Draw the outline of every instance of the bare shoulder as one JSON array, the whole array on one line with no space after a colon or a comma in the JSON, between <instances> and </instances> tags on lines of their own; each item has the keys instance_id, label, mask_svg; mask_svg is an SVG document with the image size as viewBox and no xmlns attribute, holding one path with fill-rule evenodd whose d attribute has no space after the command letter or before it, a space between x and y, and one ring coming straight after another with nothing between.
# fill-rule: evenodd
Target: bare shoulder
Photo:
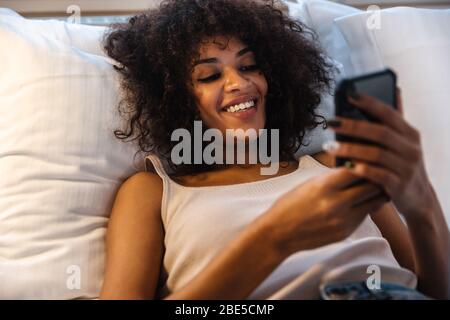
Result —
<instances>
[{"instance_id":1,"label":"bare shoulder","mask_svg":"<svg viewBox=\"0 0 450 320\"><path fill-rule=\"evenodd\" d=\"M333 168L335 165L335 157L323 151L320 152L312 155L311 155L314 159L321 163L321 164L330 168Z\"/></svg>"},{"instance_id":2,"label":"bare shoulder","mask_svg":"<svg viewBox=\"0 0 450 320\"><path fill-rule=\"evenodd\" d=\"M163 191L163 183L161 178L156 173L146 172L139 172L126 179L120 187L116 197L116 202L120 202L126 206L132 207L139 206L143 209L153 209L150 211L158 211L160 208Z\"/></svg>"},{"instance_id":3,"label":"bare shoulder","mask_svg":"<svg viewBox=\"0 0 450 320\"><path fill-rule=\"evenodd\" d=\"M148 187L162 189L162 184L163 186L162 179L156 173L148 172L141 171L136 173L125 180L121 187L132 188L142 188L147 189Z\"/></svg>"}]
</instances>

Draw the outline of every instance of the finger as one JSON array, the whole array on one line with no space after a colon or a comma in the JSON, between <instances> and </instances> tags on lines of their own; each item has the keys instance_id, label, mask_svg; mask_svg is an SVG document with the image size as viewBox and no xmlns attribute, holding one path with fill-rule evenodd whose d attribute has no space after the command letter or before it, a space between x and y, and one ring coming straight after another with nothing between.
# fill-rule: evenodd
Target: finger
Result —
<instances>
[{"instance_id":1,"label":"finger","mask_svg":"<svg viewBox=\"0 0 450 320\"><path fill-rule=\"evenodd\" d=\"M395 153L408 158L409 153L413 151L413 148L411 144L406 138L390 128L384 125L363 120L359 120L341 117L337 117L329 122L331 129L338 134L364 139L375 143L386 148Z\"/></svg>"},{"instance_id":2,"label":"finger","mask_svg":"<svg viewBox=\"0 0 450 320\"><path fill-rule=\"evenodd\" d=\"M344 204L348 206L354 206L384 192L384 191L381 187L370 182L365 182L358 185L340 191L340 199L344 199Z\"/></svg>"},{"instance_id":3,"label":"finger","mask_svg":"<svg viewBox=\"0 0 450 320\"><path fill-rule=\"evenodd\" d=\"M384 193L382 193L366 201L360 203L352 208L352 210L355 210L357 215L358 214L364 216L371 213L375 212L382 207L382 206L391 201L389 197Z\"/></svg>"},{"instance_id":4,"label":"finger","mask_svg":"<svg viewBox=\"0 0 450 320\"><path fill-rule=\"evenodd\" d=\"M339 142L338 146L332 149L326 151L336 157L349 158L358 160L368 162L377 166L383 167L395 173L401 177L406 177L410 175L411 168L410 167L410 160L412 156L412 151L403 151L406 153L402 155L393 153L389 150L378 147L365 144ZM411 153L411 157L407 156Z\"/></svg>"},{"instance_id":5,"label":"finger","mask_svg":"<svg viewBox=\"0 0 450 320\"><path fill-rule=\"evenodd\" d=\"M355 228L367 217L370 213L378 211L383 205L391 200L383 193L376 194L377 195L359 203L359 204L355 205L348 209L348 214L347 219L354 224Z\"/></svg>"},{"instance_id":6,"label":"finger","mask_svg":"<svg viewBox=\"0 0 450 320\"><path fill-rule=\"evenodd\" d=\"M410 134L410 127L408 123L403 118L400 113L390 106L375 98L366 94L360 93L360 97L357 101L351 97L348 97L349 102L356 107L360 109L379 120L380 122L385 124L392 129L397 132L405 134Z\"/></svg>"},{"instance_id":7,"label":"finger","mask_svg":"<svg viewBox=\"0 0 450 320\"><path fill-rule=\"evenodd\" d=\"M401 184L401 178L394 173L379 167L374 166L363 162L355 161L355 167L352 169L355 174L372 182L382 187L387 195L392 198L395 198L395 192L400 189L399 187Z\"/></svg>"},{"instance_id":8,"label":"finger","mask_svg":"<svg viewBox=\"0 0 450 320\"><path fill-rule=\"evenodd\" d=\"M339 190L344 188L360 179L361 178L352 173L351 169L344 167L340 167L338 168L334 168L327 173L321 176L317 177L317 179L321 180L326 187L333 190Z\"/></svg>"}]
</instances>

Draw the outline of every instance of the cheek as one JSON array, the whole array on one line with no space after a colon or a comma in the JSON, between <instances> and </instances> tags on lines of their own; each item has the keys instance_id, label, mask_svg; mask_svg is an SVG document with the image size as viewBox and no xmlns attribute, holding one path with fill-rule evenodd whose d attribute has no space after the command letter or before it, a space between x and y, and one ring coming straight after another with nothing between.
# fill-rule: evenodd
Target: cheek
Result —
<instances>
[{"instance_id":1,"label":"cheek","mask_svg":"<svg viewBox=\"0 0 450 320\"><path fill-rule=\"evenodd\" d=\"M255 76L254 80L254 84L255 83L259 91L264 95L266 95L267 94L268 86L267 80L262 72L260 72Z\"/></svg>"},{"instance_id":2,"label":"cheek","mask_svg":"<svg viewBox=\"0 0 450 320\"><path fill-rule=\"evenodd\" d=\"M197 100L197 105L201 113L210 113L216 110L217 100L218 95L216 95L214 90L203 90L197 89L195 93Z\"/></svg>"}]
</instances>

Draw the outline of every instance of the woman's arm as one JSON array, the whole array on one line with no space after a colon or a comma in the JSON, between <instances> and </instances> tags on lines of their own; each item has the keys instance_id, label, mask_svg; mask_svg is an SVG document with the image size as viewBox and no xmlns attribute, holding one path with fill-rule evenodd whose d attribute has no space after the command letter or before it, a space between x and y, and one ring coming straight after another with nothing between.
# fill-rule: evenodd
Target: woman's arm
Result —
<instances>
[{"instance_id":1,"label":"woman's arm","mask_svg":"<svg viewBox=\"0 0 450 320\"><path fill-rule=\"evenodd\" d=\"M377 211L372 214L372 218L379 228L383 235L388 241L396 258L403 267L407 268L416 273L418 280L418 289L422 292L436 298L448 299L448 293L449 281L448 277L449 267L449 235L444 216L436 197L433 195L429 202L428 209L424 211L412 211L407 214L407 227L401 220L394 206L390 202Z\"/></svg>"},{"instance_id":2,"label":"woman's arm","mask_svg":"<svg viewBox=\"0 0 450 320\"><path fill-rule=\"evenodd\" d=\"M450 243L449 232L444 216L443 212L433 188L430 183L429 200L425 202L423 207L419 208L413 209L405 214L410 232L413 245L416 263L416 273L418 277L418 289L424 293L436 298L445 299L449 299L449 268Z\"/></svg>"},{"instance_id":3,"label":"woman's arm","mask_svg":"<svg viewBox=\"0 0 450 320\"><path fill-rule=\"evenodd\" d=\"M418 289L422 292L434 297L446 299L448 295L449 280L448 276L449 264L449 234L443 213L433 191L431 191L432 196L427 206L429 209L422 211L412 211L407 214L407 227L401 220L395 208L392 203L388 203L372 215L372 218L379 228L383 235L389 242L396 258L403 267L407 268L416 273L418 280Z\"/></svg>"},{"instance_id":4,"label":"woman's arm","mask_svg":"<svg viewBox=\"0 0 450 320\"><path fill-rule=\"evenodd\" d=\"M403 222L393 204L390 202L375 212L371 213L371 218L377 226L385 239L389 242L390 246L395 257L401 266L410 270L415 273L416 271L414 253L414 249L407 225Z\"/></svg>"},{"instance_id":5,"label":"woman's arm","mask_svg":"<svg viewBox=\"0 0 450 320\"><path fill-rule=\"evenodd\" d=\"M142 172L130 177L123 183L118 192L114 203L108 227L106 239L107 243L106 268L100 299L152 299L155 295L163 252L163 229L160 214L160 209L162 194L162 180L155 174Z\"/></svg>"}]
</instances>

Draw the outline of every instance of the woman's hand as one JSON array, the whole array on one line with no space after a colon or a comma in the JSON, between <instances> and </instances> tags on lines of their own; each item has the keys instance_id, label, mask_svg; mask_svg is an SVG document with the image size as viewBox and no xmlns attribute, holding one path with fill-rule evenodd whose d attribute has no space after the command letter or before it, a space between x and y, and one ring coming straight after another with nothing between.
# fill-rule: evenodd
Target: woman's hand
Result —
<instances>
[{"instance_id":1,"label":"woman's hand","mask_svg":"<svg viewBox=\"0 0 450 320\"><path fill-rule=\"evenodd\" d=\"M380 187L370 182L365 182L351 186L350 185L361 179L352 173L350 169L344 167L333 169L325 174L313 178L301 184L279 198L271 207L266 214L262 215L260 221L265 230L269 229L274 243L281 253L286 256L300 250L308 250L342 240L352 234L369 213L376 211L389 201L386 195Z\"/></svg>"},{"instance_id":2,"label":"woman's hand","mask_svg":"<svg viewBox=\"0 0 450 320\"><path fill-rule=\"evenodd\" d=\"M325 150L335 156L353 158L356 165L353 169L355 174L381 186L390 197L397 208L407 218L419 218L407 215L412 212L426 212L425 207L429 206L434 201L434 192L425 170L419 131L403 119L403 108L400 92L397 88L397 101L398 111L373 97L363 94L359 94L359 99L348 98L350 103L378 119L381 123L373 123L366 121L337 117L338 122L333 120L330 124L335 132L339 134L362 138L376 143L380 146L340 142L334 150Z\"/></svg>"},{"instance_id":3,"label":"woman's hand","mask_svg":"<svg viewBox=\"0 0 450 320\"><path fill-rule=\"evenodd\" d=\"M371 96L363 95L357 100L349 98L350 103L378 119L381 123L373 123L343 118L339 118L341 125L333 128L336 133L366 139L376 143L381 146L376 146L342 142L336 150L328 150L332 155L352 158L356 163L353 172L360 177L377 184L390 196L395 206L406 218L414 249L415 263L415 269L418 276L418 288L427 295L437 298L448 299L449 267L450 263L448 255L450 242L448 229L443 212L433 188L427 176L424 163L419 132L403 119L403 108L399 90L397 88L397 99L398 111Z\"/></svg>"}]
</instances>

